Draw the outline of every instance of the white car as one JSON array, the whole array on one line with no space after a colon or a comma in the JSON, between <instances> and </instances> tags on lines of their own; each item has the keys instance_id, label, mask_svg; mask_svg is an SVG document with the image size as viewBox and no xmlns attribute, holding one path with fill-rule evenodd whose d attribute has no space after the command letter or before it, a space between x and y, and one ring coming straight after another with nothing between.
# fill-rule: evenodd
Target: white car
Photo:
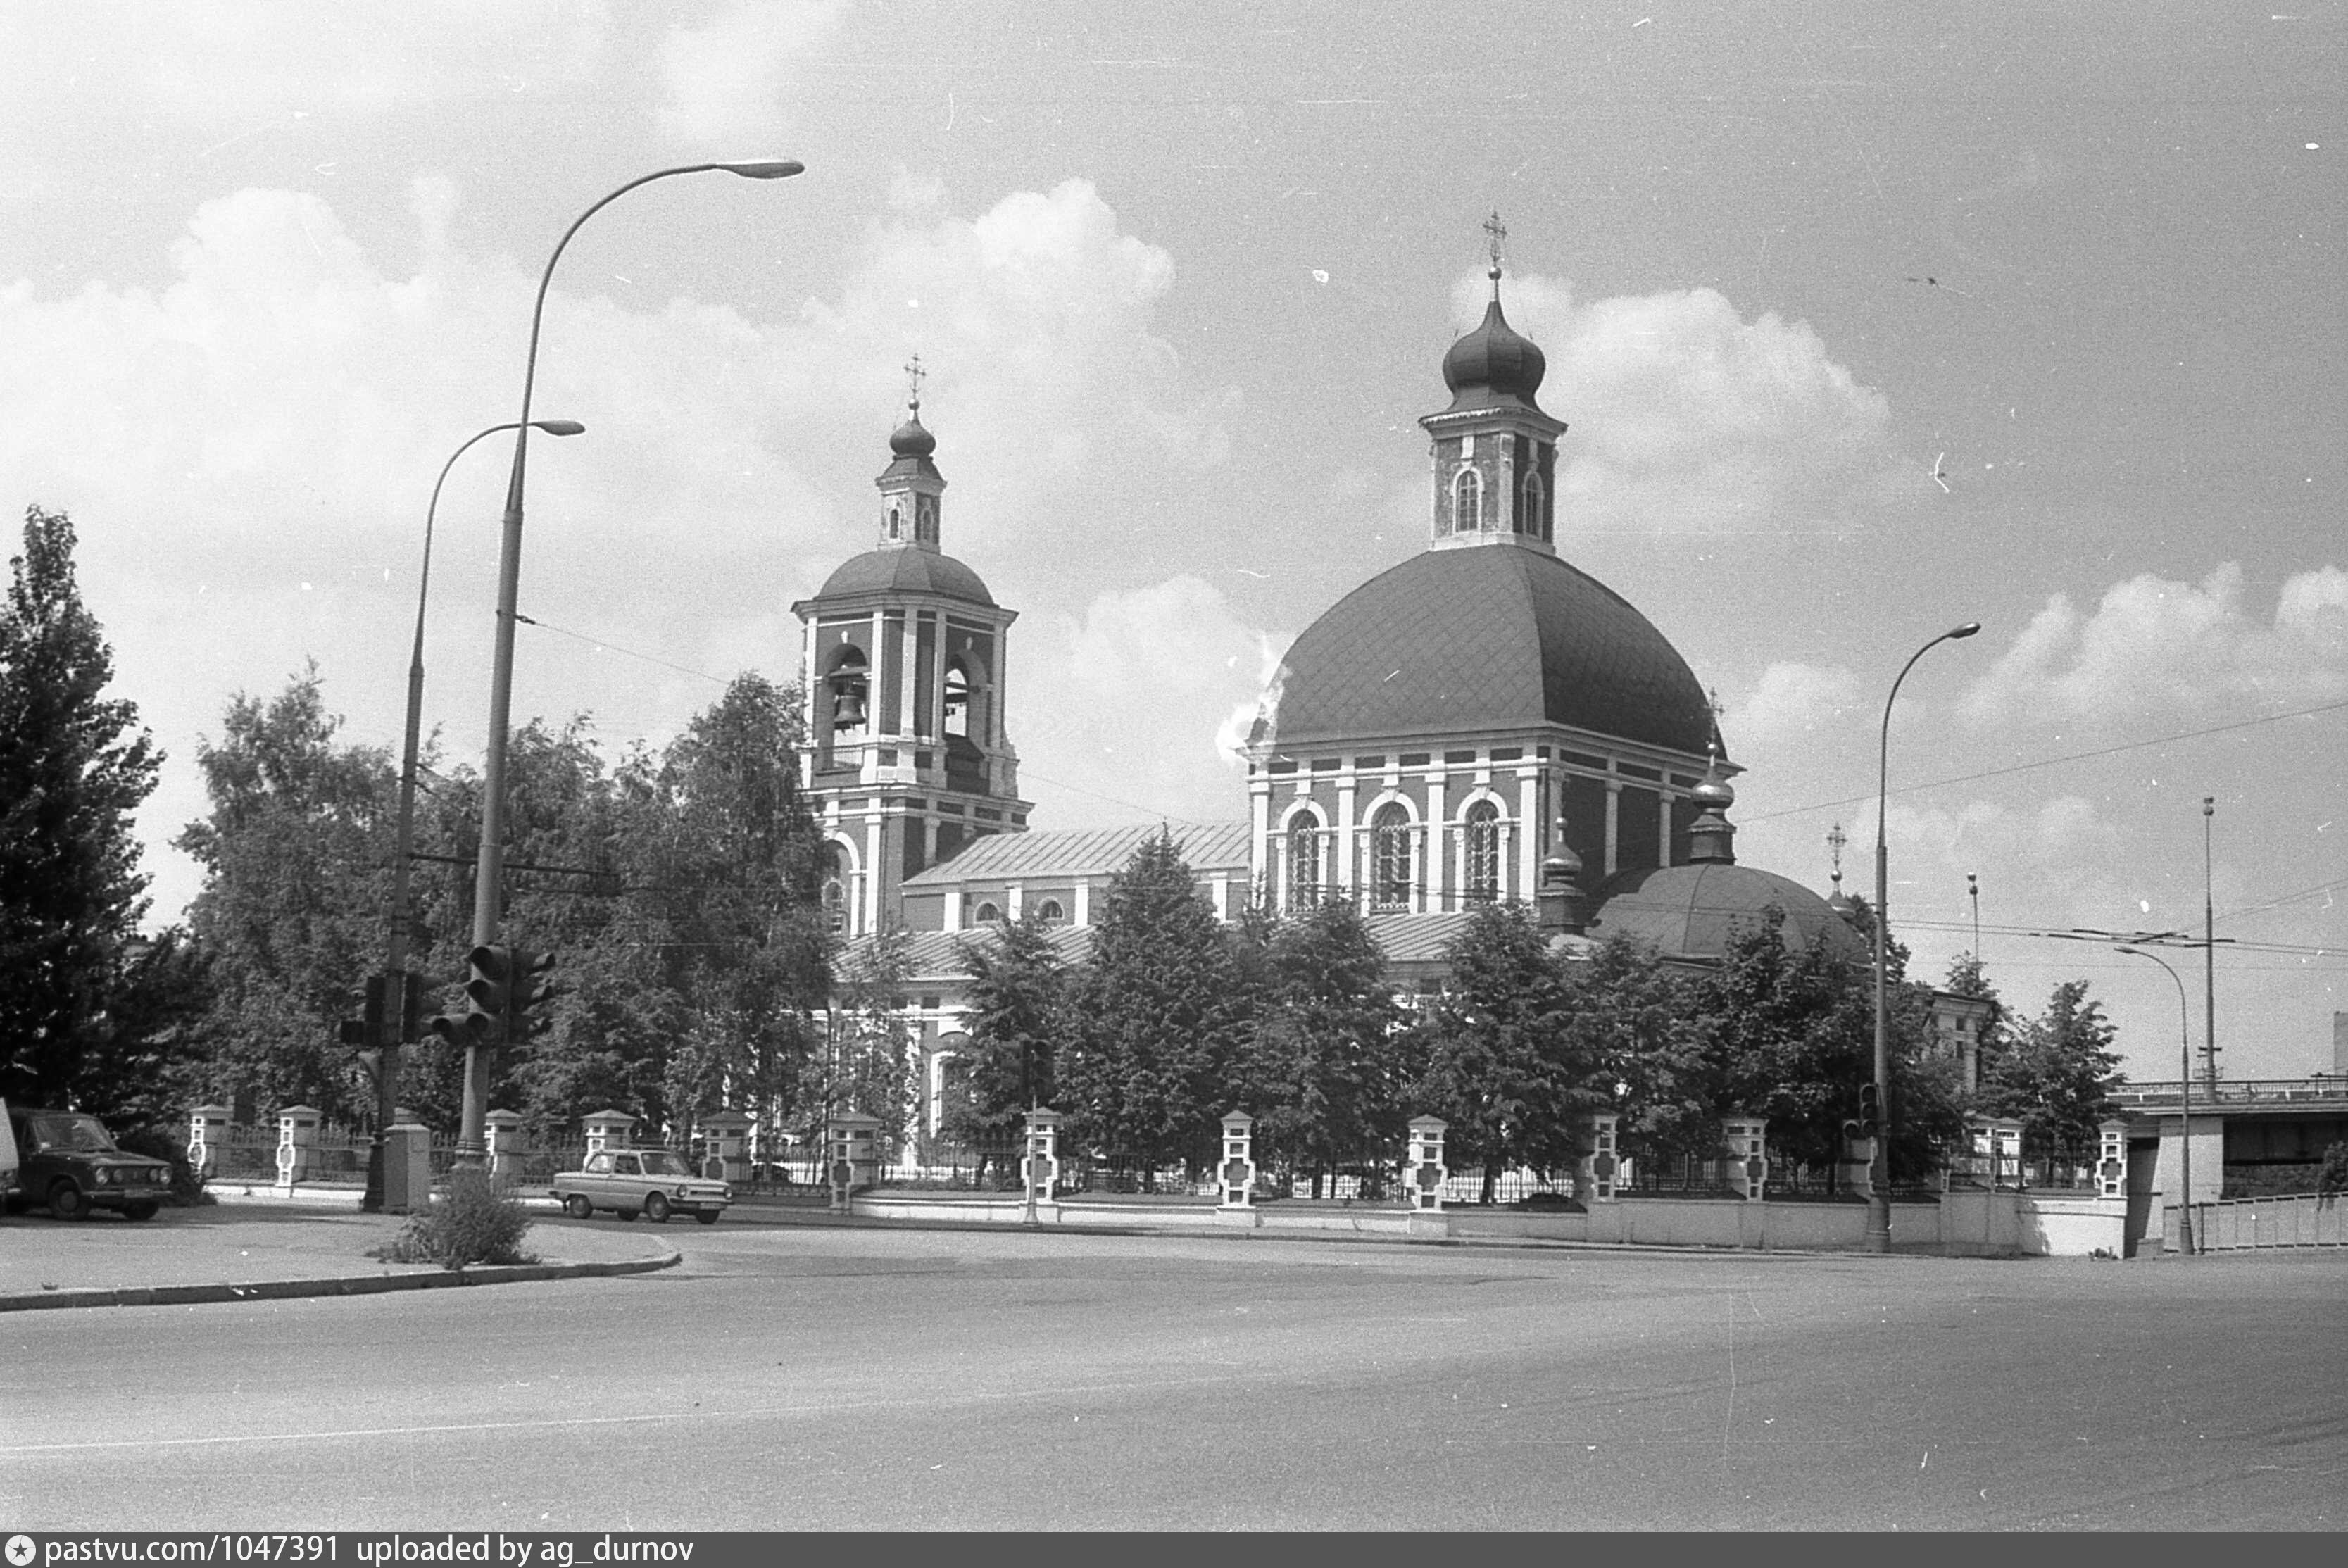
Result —
<instances>
[{"instance_id":1,"label":"white car","mask_svg":"<svg viewBox=\"0 0 2348 1568\"><path fill-rule=\"evenodd\" d=\"M553 1195L573 1218L588 1219L597 1209L613 1211L625 1220L640 1214L654 1223L664 1222L672 1212L690 1212L702 1224L714 1224L733 1199L728 1184L695 1176L682 1157L668 1149L603 1150L588 1157L582 1170L558 1174L550 1185Z\"/></svg>"}]
</instances>

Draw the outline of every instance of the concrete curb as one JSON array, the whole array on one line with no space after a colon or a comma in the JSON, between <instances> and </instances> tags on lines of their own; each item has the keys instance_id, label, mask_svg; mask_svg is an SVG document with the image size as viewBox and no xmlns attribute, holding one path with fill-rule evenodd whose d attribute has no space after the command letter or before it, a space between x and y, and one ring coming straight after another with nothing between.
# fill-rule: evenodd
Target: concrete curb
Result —
<instances>
[{"instance_id":1,"label":"concrete curb","mask_svg":"<svg viewBox=\"0 0 2348 1568\"><path fill-rule=\"evenodd\" d=\"M415 1274L345 1276L260 1282L245 1284L216 1284L67 1290L0 1295L0 1313L109 1306L176 1305L340 1295L358 1295L579 1278L644 1274L677 1265L682 1254L672 1249L658 1257L621 1262L479 1266L458 1270L437 1269Z\"/></svg>"}]
</instances>

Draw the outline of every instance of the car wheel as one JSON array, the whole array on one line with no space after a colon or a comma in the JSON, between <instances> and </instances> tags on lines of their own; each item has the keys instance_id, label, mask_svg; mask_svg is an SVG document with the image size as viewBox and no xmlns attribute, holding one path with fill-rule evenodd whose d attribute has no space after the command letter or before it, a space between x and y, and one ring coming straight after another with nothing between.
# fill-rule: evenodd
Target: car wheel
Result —
<instances>
[{"instance_id":1,"label":"car wheel","mask_svg":"<svg viewBox=\"0 0 2348 1568\"><path fill-rule=\"evenodd\" d=\"M585 1195L575 1193L565 1198L564 1205L566 1212L573 1219L585 1220L592 1218L594 1207Z\"/></svg>"},{"instance_id":2,"label":"car wheel","mask_svg":"<svg viewBox=\"0 0 2348 1568\"><path fill-rule=\"evenodd\" d=\"M135 1222L143 1222L152 1219L158 1212L160 1205L153 1202L137 1202L127 1204L123 1212L127 1219Z\"/></svg>"},{"instance_id":3,"label":"car wheel","mask_svg":"<svg viewBox=\"0 0 2348 1568\"><path fill-rule=\"evenodd\" d=\"M667 1198L657 1191L646 1194L644 1201L643 1213L647 1221L655 1223L664 1223L670 1216L671 1207Z\"/></svg>"},{"instance_id":4,"label":"car wheel","mask_svg":"<svg viewBox=\"0 0 2348 1568\"><path fill-rule=\"evenodd\" d=\"M48 1193L48 1204L54 1217L62 1221L73 1222L85 1218L88 1211L87 1199L70 1180L60 1180L53 1185Z\"/></svg>"},{"instance_id":5,"label":"car wheel","mask_svg":"<svg viewBox=\"0 0 2348 1568\"><path fill-rule=\"evenodd\" d=\"M713 1210L705 1210L697 1213L695 1217L702 1225L714 1225L719 1218L719 1212Z\"/></svg>"}]
</instances>

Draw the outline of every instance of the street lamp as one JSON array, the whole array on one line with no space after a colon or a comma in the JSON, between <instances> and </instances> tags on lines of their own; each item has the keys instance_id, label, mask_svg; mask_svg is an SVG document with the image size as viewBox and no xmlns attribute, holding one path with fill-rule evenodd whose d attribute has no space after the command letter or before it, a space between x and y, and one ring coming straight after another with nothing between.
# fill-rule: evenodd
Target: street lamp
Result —
<instances>
[{"instance_id":1,"label":"street lamp","mask_svg":"<svg viewBox=\"0 0 2348 1568\"><path fill-rule=\"evenodd\" d=\"M721 170L760 181L788 178L804 172L798 160L774 159L690 164L655 170L619 186L587 208L564 232L546 263L535 298L501 542L495 645L483 784L481 831L477 872L472 944L481 947L496 941L500 916L507 749L528 434L544 302L555 266L572 238L589 218L623 194L652 181L674 176ZM473 1043L467 1048L458 1161L475 1166L482 1162L485 1085L481 1044Z\"/></svg>"},{"instance_id":2,"label":"street lamp","mask_svg":"<svg viewBox=\"0 0 2348 1568\"><path fill-rule=\"evenodd\" d=\"M2189 1256L2196 1253L2190 1218L2191 1192L2190 1141L2191 1052L2189 1038L2189 1005L2182 979L2173 966L2146 948L2122 944L2115 951L2150 959L2167 972L2178 988L2180 1008L2180 1106L2179 1172L2180 1183L2178 1247L2180 1255Z\"/></svg>"},{"instance_id":3,"label":"street lamp","mask_svg":"<svg viewBox=\"0 0 2348 1568\"><path fill-rule=\"evenodd\" d=\"M2219 1050L2215 1031L2214 983L2214 912L2211 870L2211 841L2214 797L2203 798L2205 882L2205 993L2207 1011L2205 1039L2205 1053L2212 1105L2216 1103L2218 1093L2218 1065L2216 1059Z\"/></svg>"},{"instance_id":4,"label":"street lamp","mask_svg":"<svg viewBox=\"0 0 2348 1568\"><path fill-rule=\"evenodd\" d=\"M1893 1116L1890 1080L1889 1025L1887 967L1888 914L1888 858L1886 845L1889 725L1900 684L1924 654L1943 642L1969 638L1982 630L1979 622L1968 622L1933 638L1911 655L1892 684L1883 710L1879 755L1879 810L1874 913L1874 1081L1881 1122L1875 1132L1869 1167L1869 1191L1864 1243L1868 1253L1889 1253L1890 1244L1889 1145Z\"/></svg>"},{"instance_id":5,"label":"street lamp","mask_svg":"<svg viewBox=\"0 0 2348 1568\"><path fill-rule=\"evenodd\" d=\"M419 577L417 611L408 676L402 764L399 779L395 853L383 971L386 1025L384 1037L373 1042L378 1053L376 1130L363 1207L379 1212L386 1202L386 1138L396 1115L400 1065L400 1019L404 1018L405 980L410 933L408 905L424 671L423 655L431 554L438 502L447 477L462 453L487 436L517 428L512 421L488 427L467 438L451 455L437 478L428 504ZM533 427L557 438L583 434L584 425L570 419L532 420Z\"/></svg>"}]
</instances>

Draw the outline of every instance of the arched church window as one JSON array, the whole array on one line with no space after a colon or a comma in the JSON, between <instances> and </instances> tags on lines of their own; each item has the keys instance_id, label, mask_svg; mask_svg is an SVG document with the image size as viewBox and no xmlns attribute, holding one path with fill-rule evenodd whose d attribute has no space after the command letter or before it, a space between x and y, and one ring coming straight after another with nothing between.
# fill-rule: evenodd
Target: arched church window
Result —
<instances>
[{"instance_id":1,"label":"arched church window","mask_svg":"<svg viewBox=\"0 0 2348 1568\"><path fill-rule=\"evenodd\" d=\"M1498 896L1500 882L1500 820L1498 807L1489 800L1478 800L1468 809L1463 820L1463 886L1466 897L1474 902L1491 902Z\"/></svg>"},{"instance_id":2,"label":"arched church window","mask_svg":"<svg viewBox=\"0 0 2348 1568\"><path fill-rule=\"evenodd\" d=\"M1538 472L1527 472L1522 488L1522 506L1518 531L1523 534L1545 538L1543 510L1545 491Z\"/></svg>"},{"instance_id":3,"label":"arched church window","mask_svg":"<svg viewBox=\"0 0 2348 1568\"><path fill-rule=\"evenodd\" d=\"M991 900L980 903L974 912L974 920L981 924L998 923L1002 918L1000 907Z\"/></svg>"},{"instance_id":4,"label":"arched church window","mask_svg":"<svg viewBox=\"0 0 2348 1568\"><path fill-rule=\"evenodd\" d=\"M844 851L837 843L828 846L825 855L825 873L821 887L821 901L828 927L835 935L848 934L848 880Z\"/></svg>"},{"instance_id":5,"label":"arched church window","mask_svg":"<svg viewBox=\"0 0 2348 1568\"><path fill-rule=\"evenodd\" d=\"M1398 802L1390 802L1377 810L1371 821L1372 905L1379 910L1399 910L1407 908L1415 885L1411 821L1407 810Z\"/></svg>"},{"instance_id":6,"label":"arched church window","mask_svg":"<svg viewBox=\"0 0 2348 1568\"><path fill-rule=\"evenodd\" d=\"M1055 927L1064 924L1066 921L1065 910L1059 901L1047 899L1039 904L1036 913L1038 922L1047 927Z\"/></svg>"},{"instance_id":7,"label":"arched church window","mask_svg":"<svg viewBox=\"0 0 2348 1568\"><path fill-rule=\"evenodd\" d=\"M903 511L900 505L892 504L888 508L885 522L885 537L891 541L899 541L904 537L904 527Z\"/></svg>"},{"instance_id":8,"label":"arched church window","mask_svg":"<svg viewBox=\"0 0 2348 1568\"><path fill-rule=\"evenodd\" d=\"M943 690L943 715L945 732L950 736L967 737L969 732L971 682L967 670L960 658L950 662L945 674Z\"/></svg>"},{"instance_id":9,"label":"arched church window","mask_svg":"<svg viewBox=\"0 0 2348 1568\"><path fill-rule=\"evenodd\" d=\"M831 727L836 732L862 728L867 721L868 666L863 651L852 645L842 647L833 660L832 669L827 680L832 702Z\"/></svg>"},{"instance_id":10,"label":"arched church window","mask_svg":"<svg viewBox=\"0 0 2348 1568\"><path fill-rule=\"evenodd\" d=\"M1475 469L1462 469L1454 480L1454 512L1456 531L1473 532L1480 531L1483 487L1481 476Z\"/></svg>"},{"instance_id":11,"label":"arched church window","mask_svg":"<svg viewBox=\"0 0 2348 1568\"><path fill-rule=\"evenodd\" d=\"M1307 810L1292 815L1287 822L1286 908L1292 913L1308 908L1322 897L1322 846L1321 825L1318 816Z\"/></svg>"},{"instance_id":12,"label":"arched church window","mask_svg":"<svg viewBox=\"0 0 2348 1568\"><path fill-rule=\"evenodd\" d=\"M922 542L935 543L938 538L938 502L934 497L920 496L916 502L916 538Z\"/></svg>"}]
</instances>

